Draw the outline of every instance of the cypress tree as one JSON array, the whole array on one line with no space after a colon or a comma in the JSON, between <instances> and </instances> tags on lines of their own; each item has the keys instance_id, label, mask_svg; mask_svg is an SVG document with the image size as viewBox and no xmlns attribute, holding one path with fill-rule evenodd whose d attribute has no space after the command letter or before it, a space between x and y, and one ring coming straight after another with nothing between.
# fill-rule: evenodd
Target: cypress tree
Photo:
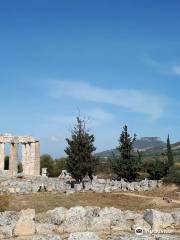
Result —
<instances>
[{"instance_id":1,"label":"cypress tree","mask_svg":"<svg viewBox=\"0 0 180 240\"><path fill-rule=\"evenodd\" d=\"M96 159L95 158L92 154L96 149L94 145L94 139L95 141L94 135L90 135L88 131L86 129L86 125L84 120L81 120L78 116L77 118L77 122L73 129L72 130L71 139L66 139L68 145L65 150L65 152L67 155L67 168L68 172L73 176L71 177L75 178L77 182L82 182L83 178L87 175L92 179L92 176L95 170L96 163Z\"/></svg>"},{"instance_id":2,"label":"cypress tree","mask_svg":"<svg viewBox=\"0 0 180 240\"><path fill-rule=\"evenodd\" d=\"M136 140L136 137L135 133L133 137L132 138L128 132L128 128L127 125L125 125L119 139L119 145L117 148L118 152L119 150L119 154L118 156L114 156L112 163L112 168L119 178L124 178L130 181L136 179L140 164L140 159L137 157L133 156L132 151L133 153L133 144Z\"/></svg>"},{"instance_id":3,"label":"cypress tree","mask_svg":"<svg viewBox=\"0 0 180 240\"><path fill-rule=\"evenodd\" d=\"M123 130L120 136L119 141L119 145L117 149L118 149L121 155L122 159L127 160L129 160L131 158L133 149L133 144L136 140L136 135L135 133L133 139L128 132L128 128L126 124L123 128Z\"/></svg>"},{"instance_id":4,"label":"cypress tree","mask_svg":"<svg viewBox=\"0 0 180 240\"><path fill-rule=\"evenodd\" d=\"M171 168L174 164L174 160L173 153L171 147L169 134L168 133L167 142L167 152L168 164L168 168Z\"/></svg>"}]
</instances>

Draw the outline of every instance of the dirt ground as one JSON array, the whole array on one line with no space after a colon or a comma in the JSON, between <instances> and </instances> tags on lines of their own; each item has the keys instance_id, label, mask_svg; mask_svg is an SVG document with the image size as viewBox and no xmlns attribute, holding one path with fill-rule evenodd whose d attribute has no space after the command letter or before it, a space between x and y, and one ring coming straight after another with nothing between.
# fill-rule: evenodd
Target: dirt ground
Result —
<instances>
[{"instance_id":1,"label":"dirt ground","mask_svg":"<svg viewBox=\"0 0 180 240\"><path fill-rule=\"evenodd\" d=\"M114 207L119 208L123 210L129 210L142 211L148 208L154 208L163 210L167 211L171 211L176 208L180 208L180 200L179 187L172 185L164 185L163 187L151 192L144 192L138 193L136 192L132 193L128 192L108 193L95 193L91 192L85 193L74 193L69 195L60 193L39 193L27 195L13 195L9 196L9 205L7 210L18 210L29 208L34 208L38 212L43 212L53 208L62 206L68 208L75 206L87 206ZM163 199L164 196L172 199L172 202L170 203Z\"/></svg>"}]
</instances>

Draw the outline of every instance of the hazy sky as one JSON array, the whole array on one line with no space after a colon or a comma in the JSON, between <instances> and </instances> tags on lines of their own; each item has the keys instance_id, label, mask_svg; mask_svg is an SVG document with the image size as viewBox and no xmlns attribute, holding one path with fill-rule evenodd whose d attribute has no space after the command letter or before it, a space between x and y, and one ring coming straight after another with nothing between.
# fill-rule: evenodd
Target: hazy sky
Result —
<instances>
[{"instance_id":1,"label":"hazy sky","mask_svg":"<svg viewBox=\"0 0 180 240\"><path fill-rule=\"evenodd\" d=\"M22 1L7 0L0 2L0 108L0 132L18 135L33 135L41 140L41 153L47 152L56 157L64 155L65 138L70 135L70 131L79 108L82 117L89 118L88 126L91 132L95 134L97 151L113 148L117 145L117 140L123 125L127 123L131 133L136 133L139 137L146 136L158 136L165 140L168 133L170 134L172 141L180 140L180 5L180 0L153 0L149 1L141 0L57 0L36 0Z\"/></svg>"}]
</instances>

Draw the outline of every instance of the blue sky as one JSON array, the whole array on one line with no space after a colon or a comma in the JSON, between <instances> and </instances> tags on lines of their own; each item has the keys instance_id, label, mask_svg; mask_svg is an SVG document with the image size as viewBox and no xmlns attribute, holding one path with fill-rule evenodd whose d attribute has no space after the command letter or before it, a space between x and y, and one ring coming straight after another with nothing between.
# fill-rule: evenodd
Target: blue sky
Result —
<instances>
[{"instance_id":1,"label":"blue sky","mask_svg":"<svg viewBox=\"0 0 180 240\"><path fill-rule=\"evenodd\" d=\"M8 0L0 2L0 82L1 108L0 129L2 133L9 132L16 135L33 135L41 140L41 153L50 153L55 157L64 156L65 138L69 136L75 117L80 109L81 116L89 119L88 126L91 132L95 134L97 151L113 148L117 145L117 140L123 125L127 123L131 133L136 133L138 137L147 136L158 136L164 139L170 134L172 142L180 140L180 19L180 2L175 0L146 1L142 0L95 0L88 1L80 0L52 0L41 0L19 1Z\"/></svg>"}]
</instances>

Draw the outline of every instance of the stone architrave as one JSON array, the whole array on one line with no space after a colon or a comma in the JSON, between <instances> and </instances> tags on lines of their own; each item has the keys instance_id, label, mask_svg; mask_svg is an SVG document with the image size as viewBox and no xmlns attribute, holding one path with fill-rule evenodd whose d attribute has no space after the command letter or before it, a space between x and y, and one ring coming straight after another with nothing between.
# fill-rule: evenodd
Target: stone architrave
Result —
<instances>
[{"instance_id":1,"label":"stone architrave","mask_svg":"<svg viewBox=\"0 0 180 240\"><path fill-rule=\"evenodd\" d=\"M0 143L0 171L3 171L4 170L4 166L5 154L5 143Z\"/></svg>"}]
</instances>

